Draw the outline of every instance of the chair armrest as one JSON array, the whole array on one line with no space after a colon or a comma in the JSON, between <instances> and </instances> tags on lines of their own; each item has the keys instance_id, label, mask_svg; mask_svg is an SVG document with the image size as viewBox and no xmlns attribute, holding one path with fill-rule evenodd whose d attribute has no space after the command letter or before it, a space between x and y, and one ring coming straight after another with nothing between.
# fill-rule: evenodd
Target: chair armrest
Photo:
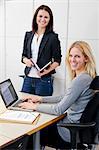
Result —
<instances>
[{"instance_id":1,"label":"chair armrest","mask_svg":"<svg viewBox=\"0 0 99 150\"><path fill-rule=\"evenodd\" d=\"M95 122L92 122L88 123L61 123L57 125L68 129L69 129L71 138L71 145L73 149L77 149L77 136L80 130L84 129L88 128L87 129L95 126L96 123Z\"/></svg>"},{"instance_id":2,"label":"chair armrest","mask_svg":"<svg viewBox=\"0 0 99 150\"><path fill-rule=\"evenodd\" d=\"M24 78L26 76L24 75L20 75L18 76Z\"/></svg>"},{"instance_id":3,"label":"chair armrest","mask_svg":"<svg viewBox=\"0 0 99 150\"><path fill-rule=\"evenodd\" d=\"M62 123L57 125L62 127L69 128L78 128L82 129L83 128L87 128L94 127L96 123L94 122L91 122L87 123Z\"/></svg>"}]
</instances>

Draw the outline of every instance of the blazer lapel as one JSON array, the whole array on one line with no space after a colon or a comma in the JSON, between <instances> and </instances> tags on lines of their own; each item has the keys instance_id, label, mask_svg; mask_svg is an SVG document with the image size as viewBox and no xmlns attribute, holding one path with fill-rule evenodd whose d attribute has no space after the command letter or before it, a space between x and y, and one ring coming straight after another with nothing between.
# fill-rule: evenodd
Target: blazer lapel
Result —
<instances>
[{"instance_id":1,"label":"blazer lapel","mask_svg":"<svg viewBox=\"0 0 99 150\"><path fill-rule=\"evenodd\" d=\"M27 47L30 51L30 57L32 55L31 50L31 45L34 34L35 33L32 33L29 38L28 40Z\"/></svg>"},{"instance_id":2,"label":"blazer lapel","mask_svg":"<svg viewBox=\"0 0 99 150\"><path fill-rule=\"evenodd\" d=\"M44 46L45 46L47 41L48 41L49 37L48 34L45 34L42 39L39 49L38 58L39 59L43 50Z\"/></svg>"}]
</instances>

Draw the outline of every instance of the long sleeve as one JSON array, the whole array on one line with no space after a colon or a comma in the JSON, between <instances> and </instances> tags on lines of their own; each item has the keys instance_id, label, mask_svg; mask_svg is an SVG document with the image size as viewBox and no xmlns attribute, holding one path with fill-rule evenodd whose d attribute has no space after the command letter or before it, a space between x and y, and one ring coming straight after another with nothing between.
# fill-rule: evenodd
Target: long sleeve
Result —
<instances>
[{"instance_id":1,"label":"long sleeve","mask_svg":"<svg viewBox=\"0 0 99 150\"><path fill-rule=\"evenodd\" d=\"M24 43L23 44L22 60L21 61L23 62L23 59L24 57L30 58L31 57L31 49L30 49L30 45L28 44L29 41L31 43L29 40L31 40L33 35L32 33L32 31L28 32L26 32L24 37ZM27 46L28 45L28 46ZM27 48L28 47L28 48Z\"/></svg>"},{"instance_id":2,"label":"long sleeve","mask_svg":"<svg viewBox=\"0 0 99 150\"><path fill-rule=\"evenodd\" d=\"M65 95L62 95L58 96L47 96L43 97L42 102L45 103L57 103L61 101L61 100L64 96Z\"/></svg>"},{"instance_id":3,"label":"long sleeve","mask_svg":"<svg viewBox=\"0 0 99 150\"><path fill-rule=\"evenodd\" d=\"M58 100L55 101L58 103L54 103L54 105L50 103L51 104L46 103L48 104L41 103L37 108L37 111L45 112L46 113L58 115L62 114L66 111L69 111L67 112L72 114L77 113L81 113L84 109L87 103L93 95L93 93L91 89L89 89L90 84L92 80L92 79L88 74L84 74L84 73L80 75L73 80L72 81L72 82L70 86L67 90L63 98L58 102L57 102ZM52 97L52 100L50 99L52 102L55 99ZM47 101L47 98L45 98L45 101Z\"/></svg>"}]
</instances>

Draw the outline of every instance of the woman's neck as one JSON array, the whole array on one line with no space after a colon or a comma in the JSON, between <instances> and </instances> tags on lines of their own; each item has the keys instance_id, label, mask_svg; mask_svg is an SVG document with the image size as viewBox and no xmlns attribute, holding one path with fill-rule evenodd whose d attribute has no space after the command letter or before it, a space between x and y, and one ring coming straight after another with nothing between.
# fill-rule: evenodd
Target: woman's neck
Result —
<instances>
[{"instance_id":1,"label":"woman's neck","mask_svg":"<svg viewBox=\"0 0 99 150\"><path fill-rule=\"evenodd\" d=\"M45 28L41 28L39 29L35 32L39 35L44 34L45 30Z\"/></svg>"},{"instance_id":2,"label":"woman's neck","mask_svg":"<svg viewBox=\"0 0 99 150\"><path fill-rule=\"evenodd\" d=\"M76 71L76 76L80 75L82 73L86 73L86 70L81 70L83 71L78 72L80 71Z\"/></svg>"}]
</instances>

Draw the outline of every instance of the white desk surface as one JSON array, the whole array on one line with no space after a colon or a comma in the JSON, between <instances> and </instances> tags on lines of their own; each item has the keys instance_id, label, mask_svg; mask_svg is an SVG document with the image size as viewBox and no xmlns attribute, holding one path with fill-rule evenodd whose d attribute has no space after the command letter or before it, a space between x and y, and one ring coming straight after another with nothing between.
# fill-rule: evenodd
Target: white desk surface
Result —
<instances>
[{"instance_id":1,"label":"white desk surface","mask_svg":"<svg viewBox=\"0 0 99 150\"><path fill-rule=\"evenodd\" d=\"M4 145L4 144L9 142L13 139L9 139L11 138L5 136L1 134L0 135L0 145Z\"/></svg>"},{"instance_id":2,"label":"white desk surface","mask_svg":"<svg viewBox=\"0 0 99 150\"><path fill-rule=\"evenodd\" d=\"M43 113L40 113L40 115L39 119L32 124L22 124L18 123L2 122L1 120L0 125L0 147L4 146L4 145L9 143L7 142L11 142L16 139L26 134L30 135L31 134L36 132L49 125L55 122L56 122L64 117L64 115L59 116L51 115Z\"/></svg>"}]
</instances>

